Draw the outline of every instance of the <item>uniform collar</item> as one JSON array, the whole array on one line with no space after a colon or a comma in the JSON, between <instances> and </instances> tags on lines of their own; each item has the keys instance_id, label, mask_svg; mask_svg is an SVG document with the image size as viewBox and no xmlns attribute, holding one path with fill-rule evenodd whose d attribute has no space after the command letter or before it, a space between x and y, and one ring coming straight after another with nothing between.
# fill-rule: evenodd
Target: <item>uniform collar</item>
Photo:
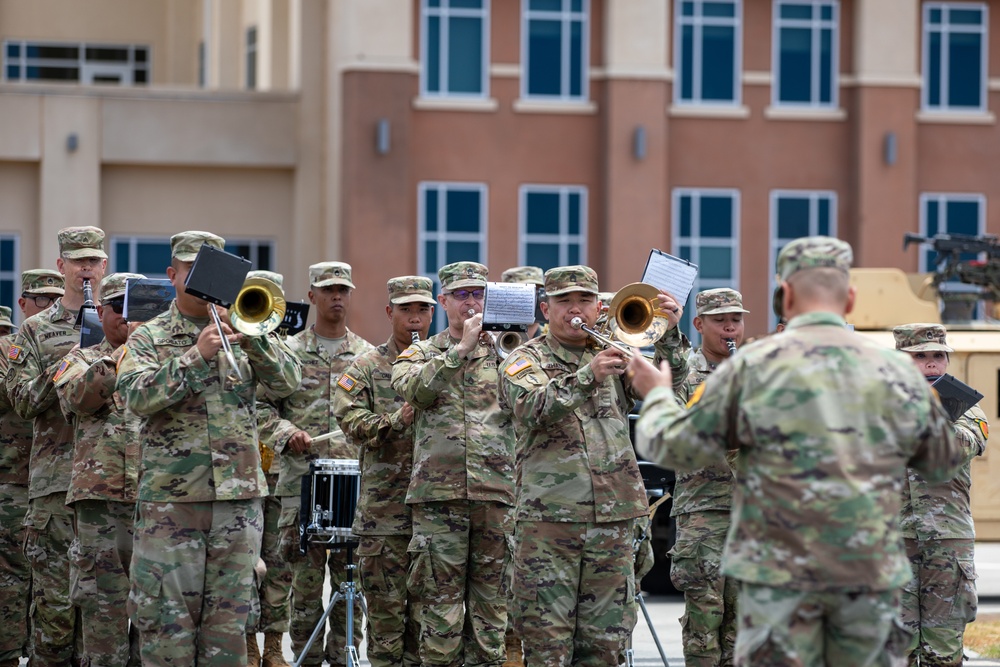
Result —
<instances>
[{"instance_id":1,"label":"uniform collar","mask_svg":"<svg viewBox=\"0 0 1000 667\"><path fill-rule=\"evenodd\" d=\"M818 325L825 325L845 327L845 319L838 314L827 311L814 311L799 315L790 320L787 325L786 329L795 329L807 326Z\"/></svg>"}]
</instances>

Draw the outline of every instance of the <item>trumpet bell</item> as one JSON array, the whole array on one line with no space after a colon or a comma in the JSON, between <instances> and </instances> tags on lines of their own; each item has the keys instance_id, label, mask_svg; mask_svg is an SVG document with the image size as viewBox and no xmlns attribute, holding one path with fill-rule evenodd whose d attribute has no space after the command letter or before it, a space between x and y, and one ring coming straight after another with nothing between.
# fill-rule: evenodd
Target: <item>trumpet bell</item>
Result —
<instances>
[{"instance_id":1,"label":"trumpet bell","mask_svg":"<svg viewBox=\"0 0 1000 667\"><path fill-rule=\"evenodd\" d=\"M277 284L264 278L249 278L244 283L230 311L230 320L234 328L245 335L254 336L264 335L276 329L284 318L286 303L282 290Z\"/></svg>"},{"instance_id":2,"label":"trumpet bell","mask_svg":"<svg viewBox=\"0 0 1000 667\"><path fill-rule=\"evenodd\" d=\"M498 356L503 360L518 347L527 341L527 335L519 331L512 331L499 332L491 334L494 339L494 346Z\"/></svg>"},{"instance_id":3,"label":"trumpet bell","mask_svg":"<svg viewBox=\"0 0 1000 667\"><path fill-rule=\"evenodd\" d=\"M654 307L659 293L655 286L639 282L627 285L617 292L612 300L609 310L609 317L613 318L615 327L612 333L612 337L632 347L643 347L651 345L661 338L669 326L669 321Z\"/></svg>"}]
</instances>

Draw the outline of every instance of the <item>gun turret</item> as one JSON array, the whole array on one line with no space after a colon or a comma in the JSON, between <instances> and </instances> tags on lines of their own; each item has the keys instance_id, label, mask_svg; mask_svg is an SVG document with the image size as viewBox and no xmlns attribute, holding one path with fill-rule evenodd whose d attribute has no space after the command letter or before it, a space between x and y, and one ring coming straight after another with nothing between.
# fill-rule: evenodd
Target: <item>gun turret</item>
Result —
<instances>
[{"instance_id":1,"label":"gun turret","mask_svg":"<svg viewBox=\"0 0 1000 667\"><path fill-rule=\"evenodd\" d=\"M944 304L943 320L969 320L976 302L983 298L1000 303L1000 238L994 235L975 236L952 234L941 234L931 237L905 232L903 244L904 250L914 243L928 245L939 255L932 282ZM963 289L954 283L962 283L973 287ZM982 253L986 255L985 259L978 259Z\"/></svg>"}]
</instances>

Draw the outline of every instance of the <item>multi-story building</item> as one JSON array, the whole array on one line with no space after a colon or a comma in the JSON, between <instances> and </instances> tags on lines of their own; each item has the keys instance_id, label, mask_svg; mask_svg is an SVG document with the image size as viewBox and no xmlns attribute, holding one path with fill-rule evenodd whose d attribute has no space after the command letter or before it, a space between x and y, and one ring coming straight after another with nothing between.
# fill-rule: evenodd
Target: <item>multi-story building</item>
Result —
<instances>
[{"instance_id":1,"label":"multi-story building","mask_svg":"<svg viewBox=\"0 0 1000 667\"><path fill-rule=\"evenodd\" d=\"M925 250L902 250L902 234L1000 231L987 203L1000 197L1000 141L994 109L1000 93L1000 48L990 48L999 3L904 0L143 0L0 0L2 55L0 151L0 303L12 304L19 270L55 264L55 230L70 224L97 224L108 232L112 269L161 274L168 258L167 237L186 228L217 231L259 267L281 271L290 299L305 298L307 264L326 259L345 259L356 268L351 327L375 342L386 337L384 282L390 276L413 271L433 275L443 263L469 258L489 264L495 277L508 265L588 263L597 269L607 290L639 279L651 247L688 258L701 267L695 289L730 285L743 291L750 311L749 334L768 329L775 254L791 237L830 233L853 243L858 265L924 269L932 259Z\"/></svg>"}]
</instances>

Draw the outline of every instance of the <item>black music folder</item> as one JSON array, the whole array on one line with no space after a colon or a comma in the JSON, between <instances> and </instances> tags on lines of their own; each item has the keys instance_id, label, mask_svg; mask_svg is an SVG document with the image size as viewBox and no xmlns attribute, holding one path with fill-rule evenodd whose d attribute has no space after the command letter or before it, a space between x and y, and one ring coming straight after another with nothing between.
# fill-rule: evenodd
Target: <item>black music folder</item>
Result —
<instances>
[{"instance_id":1,"label":"black music folder","mask_svg":"<svg viewBox=\"0 0 1000 667\"><path fill-rule=\"evenodd\" d=\"M985 396L978 391L949 374L945 374L930 384L937 392L942 404L949 415L952 421L956 421L970 408L981 400Z\"/></svg>"},{"instance_id":2,"label":"black music folder","mask_svg":"<svg viewBox=\"0 0 1000 667\"><path fill-rule=\"evenodd\" d=\"M185 282L185 291L208 302L227 308L234 303L242 287L251 268L251 262L234 254L220 250L206 243L201 246Z\"/></svg>"},{"instance_id":3,"label":"black music folder","mask_svg":"<svg viewBox=\"0 0 1000 667\"><path fill-rule=\"evenodd\" d=\"M123 316L128 322L145 322L168 310L171 302L176 297L176 290L170 281L166 279L130 279L126 281Z\"/></svg>"}]
</instances>

